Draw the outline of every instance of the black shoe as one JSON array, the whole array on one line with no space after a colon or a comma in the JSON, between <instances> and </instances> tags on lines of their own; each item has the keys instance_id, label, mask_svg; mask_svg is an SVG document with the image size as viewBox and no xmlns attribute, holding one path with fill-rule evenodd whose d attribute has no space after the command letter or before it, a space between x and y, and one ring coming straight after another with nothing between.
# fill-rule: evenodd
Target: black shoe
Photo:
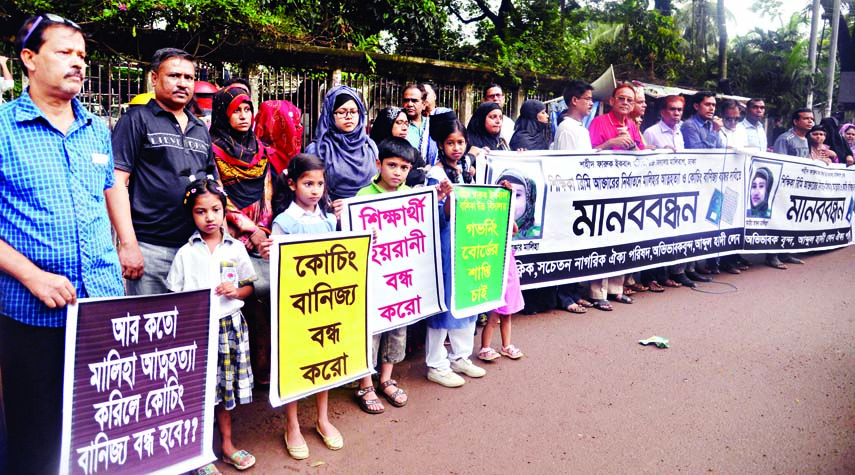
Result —
<instances>
[{"instance_id":1,"label":"black shoe","mask_svg":"<svg viewBox=\"0 0 855 475\"><path fill-rule=\"evenodd\" d=\"M711 278L702 276L695 272L690 271L686 271L685 276L693 281L698 282L711 282L712 280Z\"/></svg>"},{"instance_id":2,"label":"black shoe","mask_svg":"<svg viewBox=\"0 0 855 475\"><path fill-rule=\"evenodd\" d=\"M695 288L696 284L685 275L686 274L673 274L670 276L672 280L686 287Z\"/></svg>"},{"instance_id":3,"label":"black shoe","mask_svg":"<svg viewBox=\"0 0 855 475\"><path fill-rule=\"evenodd\" d=\"M795 257L791 255L781 255L780 257L779 255L779 260L784 263L797 264L804 264L804 261Z\"/></svg>"}]
</instances>

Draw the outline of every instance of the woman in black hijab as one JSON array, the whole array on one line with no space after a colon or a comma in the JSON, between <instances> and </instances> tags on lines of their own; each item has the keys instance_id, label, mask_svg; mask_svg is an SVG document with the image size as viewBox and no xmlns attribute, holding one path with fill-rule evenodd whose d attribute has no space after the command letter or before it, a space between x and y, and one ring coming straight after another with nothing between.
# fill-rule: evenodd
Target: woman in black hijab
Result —
<instances>
[{"instance_id":1,"label":"woman in black hijab","mask_svg":"<svg viewBox=\"0 0 855 475\"><path fill-rule=\"evenodd\" d=\"M409 121L403 109L396 107L389 107L378 110L369 134L370 138L377 144L381 143L385 139L392 136L398 137L406 139L409 128ZM426 163L420 152L416 149L415 157L416 161L413 167L408 174L405 183L409 188L426 184L426 175L428 167L426 169Z\"/></svg>"},{"instance_id":2,"label":"woman in black hijab","mask_svg":"<svg viewBox=\"0 0 855 475\"><path fill-rule=\"evenodd\" d=\"M486 148L490 150L510 150L508 143L500 136L503 116L500 104L492 102L487 102L482 104L476 109L467 126L468 144L471 147Z\"/></svg>"},{"instance_id":3,"label":"woman in black hijab","mask_svg":"<svg viewBox=\"0 0 855 475\"><path fill-rule=\"evenodd\" d=\"M551 142L551 132L548 121L548 115L546 111L546 107L541 101L535 100L526 100L521 107L520 115L515 124L514 133L510 142L510 150L548 150Z\"/></svg>"}]
</instances>

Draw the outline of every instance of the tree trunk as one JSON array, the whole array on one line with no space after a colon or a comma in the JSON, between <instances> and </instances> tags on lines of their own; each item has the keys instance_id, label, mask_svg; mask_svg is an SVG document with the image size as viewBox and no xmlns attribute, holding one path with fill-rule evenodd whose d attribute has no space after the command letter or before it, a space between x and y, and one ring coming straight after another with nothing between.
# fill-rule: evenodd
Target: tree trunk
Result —
<instances>
[{"instance_id":1,"label":"tree trunk","mask_svg":"<svg viewBox=\"0 0 855 475\"><path fill-rule=\"evenodd\" d=\"M724 0L717 0L717 27L719 36L718 47L718 53L719 79L723 79L727 78L727 33Z\"/></svg>"}]
</instances>

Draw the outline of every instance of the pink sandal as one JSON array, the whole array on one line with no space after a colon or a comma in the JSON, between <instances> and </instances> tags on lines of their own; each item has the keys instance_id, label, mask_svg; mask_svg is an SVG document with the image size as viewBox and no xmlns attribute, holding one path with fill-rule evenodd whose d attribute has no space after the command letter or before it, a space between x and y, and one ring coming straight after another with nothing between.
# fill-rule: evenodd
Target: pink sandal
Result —
<instances>
[{"instance_id":1,"label":"pink sandal","mask_svg":"<svg viewBox=\"0 0 855 475\"><path fill-rule=\"evenodd\" d=\"M491 347L482 347L478 354L478 358L483 361L492 361L501 357L502 356Z\"/></svg>"},{"instance_id":2,"label":"pink sandal","mask_svg":"<svg viewBox=\"0 0 855 475\"><path fill-rule=\"evenodd\" d=\"M518 359L524 356L523 352L511 344L506 347L501 347L500 354L512 359Z\"/></svg>"}]
</instances>

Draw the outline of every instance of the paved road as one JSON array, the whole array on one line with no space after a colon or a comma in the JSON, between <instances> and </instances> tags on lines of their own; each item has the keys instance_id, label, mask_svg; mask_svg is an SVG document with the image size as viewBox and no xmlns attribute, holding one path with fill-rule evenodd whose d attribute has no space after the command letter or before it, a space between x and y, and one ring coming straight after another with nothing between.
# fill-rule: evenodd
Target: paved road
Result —
<instances>
[{"instance_id":1,"label":"paved road","mask_svg":"<svg viewBox=\"0 0 855 475\"><path fill-rule=\"evenodd\" d=\"M409 392L412 401L402 410L387 405L386 413L373 417L360 412L352 400L352 390L337 389L330 393L335 422L345 436L346 447L337 453L326 450L312 428L313 401L301 402L301 417L311 453L310 459L298 462L287 457L282 440L284 410L270 408L265 393L256 393L256 403L239 408L235 416L235 442L256 454L259 463L247 473L401 474L702 473L752 474L791 473L855 473L855 324L852 307L855 272L855 247L806 257L807 265L779 271L758 264L742 276L720 275L721 284L701 284L706 293L683 289L669 290L664 294L640 294L632 306L617 304L614 312L589 311L588 315L572 315L562 311L514 319L514 342L528 355L517 362L504 358L486 366L489 374L458 389L442 388L426 380L422 354L413 355L396 369L396 377ZM643 348L636 340L659 334L670 339L671 349ZM238 473L220 464L223 473Z\"/></svg>"}]
</instances>

